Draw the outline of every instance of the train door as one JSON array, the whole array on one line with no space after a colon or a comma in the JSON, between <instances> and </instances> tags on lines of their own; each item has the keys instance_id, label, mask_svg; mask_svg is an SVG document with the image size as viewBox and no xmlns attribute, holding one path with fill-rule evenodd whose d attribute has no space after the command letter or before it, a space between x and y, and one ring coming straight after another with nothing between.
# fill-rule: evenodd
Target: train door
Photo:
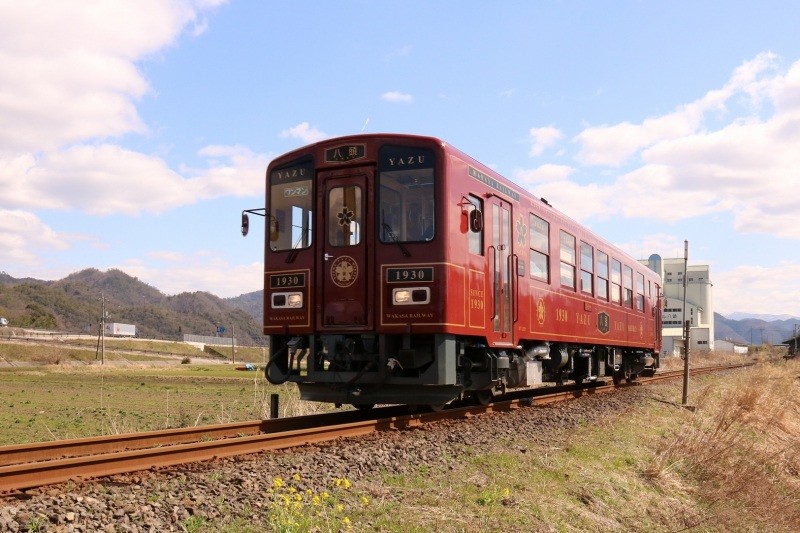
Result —
<instances>
[{"instance_id":1,"label":"train door","mask_svg":"<svg viewBox=\"0 0 800 533\"><path fill-rule=\"evenodd\" d=\"M492 315L491 321L492 325L489 340L492 345L501 346L507 345L514 346L513 330L514 292L514 270L512 264L514 257L512 246L512 209L510 204L497 197L493 197L488 203L489 211L488 215L489 229L491 236L487 251L490 268L490 276L491 284L489 298Z\"/></svg>"},{"instance_id":2,"label":"train door","mask_svg":"<svg viewBox=\"0 0 800 533\"><path fill-rule=\"evenodd\" d=\"M317 311L317 325L320 330L339 328L356 329L366 329L372 326L371 306L369 302L373 292L368 282L371 276L369 268L370 260L368 253L372 248L367 245L371 236L372 229L368 223L368 184L373 182L373 171L369 169L356 169L346 175L330 172L320 174L323 185L323 195L320 199L319 234L321 238L317 239L318 264L316 285L318 306Z\"/></svg>"}]
</instances>

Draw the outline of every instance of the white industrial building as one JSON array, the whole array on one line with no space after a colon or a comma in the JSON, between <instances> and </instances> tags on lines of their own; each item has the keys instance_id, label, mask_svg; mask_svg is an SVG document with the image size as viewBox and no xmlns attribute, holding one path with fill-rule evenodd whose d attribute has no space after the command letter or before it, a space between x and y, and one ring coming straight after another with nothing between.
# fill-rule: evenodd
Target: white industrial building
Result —
<instances>
[{"instance_id":1,"label":"white industrial building","mask_svg":"<svg viewBox=\"0 0 800 533\"><path fill-rule=\"evenodd\" d=\"M712 286L709 265L689 265L685 272L685 258L662 258L654 253L647 261L641 261L654 271L661 274L662 282L663 305L662 356L679 355L683 349L683 320L690 320L690 351L714 351L714 316ZM684 278L686 274L685 300L686 308L684 313Z\"/></svg>"}]
</instances>

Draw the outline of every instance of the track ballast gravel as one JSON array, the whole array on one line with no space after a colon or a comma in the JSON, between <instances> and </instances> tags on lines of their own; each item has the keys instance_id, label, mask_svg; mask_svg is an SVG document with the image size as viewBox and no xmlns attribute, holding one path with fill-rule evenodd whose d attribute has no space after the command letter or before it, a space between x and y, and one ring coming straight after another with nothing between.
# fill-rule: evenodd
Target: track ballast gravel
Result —
<instances>
[{"instance_id":1,"label":"track ballast gravel","mask_svg":"<svg viewBox=\"0 0 800 533\"><path fill-rule=\"evenodd\" d=\"M187 520L196 516L207 524L223 525L237 519L254 527L266 527L267 495L276 477L287 479L299 476L302 487L316 493L326 490L337 479L346 479L354 484L378 477L381 473L410 474L419 471L422 466L439 471L454 469L460 457L477 449L489 449L499 441L530 442L531 446L560 441L564 432L581 424L591 424L612 413L618 417L654 393L650 387L630 387L611 394L584 397L574 401L543 407L532 407L455 421L445 421L406 430L399 430L277 452L270 452L167 469L114 476L77 484L69 483L32 490L25 494L0 498L0 531L24 532L34 528L38 531L90 532L146 532L183 531Z\"/></svg>"}]
</instances>

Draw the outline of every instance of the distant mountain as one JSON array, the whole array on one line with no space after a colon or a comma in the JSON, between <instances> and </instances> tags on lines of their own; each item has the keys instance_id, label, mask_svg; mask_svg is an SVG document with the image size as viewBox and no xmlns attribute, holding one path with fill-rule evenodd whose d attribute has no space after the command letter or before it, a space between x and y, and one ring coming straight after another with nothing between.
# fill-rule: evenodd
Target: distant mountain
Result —
<instances>
[{"instance_id":1,"label":"distant mountain","mask_svg":"<svg viewBox=\"0 0 800 533\"><path fill-rule=\"evenodd\" d=\"M747 318L739 320L733 320L715 312L715 340L728 340L750 344L779 344L794 336L795 324L800 324L800 319L792 318L781 320L766 320L758 318Z\"/></svg>"},{"instance_id":2,"label":"distant mountain","mask_svg":"<svg viewBox=\"0 0 800 533\"><path fill-rule=\"evenodd\" d=\"M7 318L12 326L52 329L76 332L98 332L104 302L107 315L106 321L135 324L141 337L172 339L181 339L183 334L214 335L218 326L224 325L228 333L233 330L240 342L246 340L259 344L264 342L261 324L249 313L216 296L206 292L184 293L169 297L155 288L119 270L112 269L106 272L95 269L87 269L68 276L62 280L47 282L28 278L23 280L13 278L4 273L0 274L0 316Z\"/></svg>"},{"instance_id":3,"label":"distant mountain","mask_svg":"<svg viewBox=\"0 0 800 533\"><path fill-rule=\"evenodd\" d=\"M252 315L259 324L263 324L263 290L260 290L249 293L243 294L237 297L227 298L224 300L231 305Z\"/></svg>"},{"instance_id":4,"label":"distant mountain","mask_svg":"<svg viewBox=\"0 0 800 533\"><path fill-rule=\"evenodd\" d=\"M767 322L778 321L792 320L800 322L800 318L794 317L787 314L776 315L768 314L755 314L740 312L735 312L724 316L726 318L732 320L738 320L759 319Z\"/></svg>"}]
</instances>

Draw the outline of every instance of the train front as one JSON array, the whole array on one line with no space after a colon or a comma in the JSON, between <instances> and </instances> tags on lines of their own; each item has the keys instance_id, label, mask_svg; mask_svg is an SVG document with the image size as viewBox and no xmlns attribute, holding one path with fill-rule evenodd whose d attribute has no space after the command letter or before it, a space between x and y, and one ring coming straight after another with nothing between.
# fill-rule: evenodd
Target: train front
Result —
<instances>
[{"instance_id":1,"label":"train front","mask_svg":"<svg viewBox=\"0 0 800 533\"><path fill-rule=\"evenodd\" d=\"M298 150L273 161L267 171L267 228L265 258L264 333L270 337L270 361L265 372L270 383L297 382L302 399L367 407L383 403L443 404L459 396L461 388L455 381L455 339L443 329L447 321L445 299L449 274L443 259L444 231L437 234L436 213L441 211L441 182L437 177L444 165L441 144L434 139L406 136L369 136L334 139Z\"/></svg>"}]
</instances>

